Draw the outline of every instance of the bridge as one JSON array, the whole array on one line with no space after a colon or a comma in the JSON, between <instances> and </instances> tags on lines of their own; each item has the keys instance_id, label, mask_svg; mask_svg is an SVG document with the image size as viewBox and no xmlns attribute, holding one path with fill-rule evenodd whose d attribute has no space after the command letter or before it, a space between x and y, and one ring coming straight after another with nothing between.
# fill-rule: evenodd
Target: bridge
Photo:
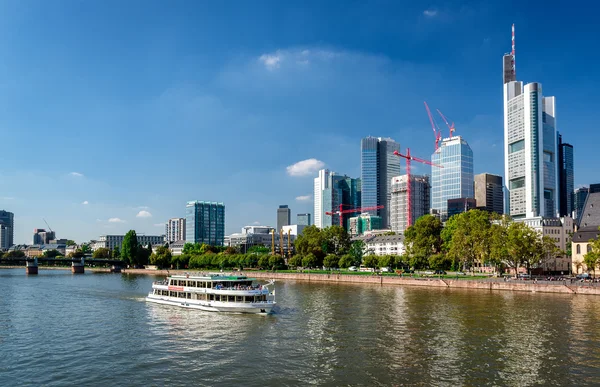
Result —
<instances>
[{"instance_id":1,"label":"bridge","mask_svg":"<svg viewBox=\"0 0 600 387\"><path fill-rule=\"evenodd\" d=\"M38 274L38 263L41 262L67 264L71 264L71 271L76 274L83 274L86 262L87 264L111 265L112 267L111 271L119 272L126 264L123 260L100 259L70 258L59 258L37 257L21 257L19 258L0 258L0 264L8 264L16 266L25 263L26 274Z\"/></svg>"}]
</instances>

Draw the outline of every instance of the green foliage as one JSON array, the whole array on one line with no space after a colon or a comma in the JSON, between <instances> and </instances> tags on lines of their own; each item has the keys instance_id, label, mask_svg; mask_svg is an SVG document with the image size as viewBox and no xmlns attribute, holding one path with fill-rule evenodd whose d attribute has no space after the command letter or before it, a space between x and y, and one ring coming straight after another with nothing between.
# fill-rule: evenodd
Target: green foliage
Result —
<instances>
[{"instance_id":1,"label":"green foliage","mask_svg":"<svg viewBox=\"0 0 600 387\"><path fill-rule=\"evenodd\" d=\"M350 237L343 227L337 225L333 225L335 226L328 227L322 230L323 237L323 241L326 247L323 250L325 254L332 254L340 256L346 253L350 247L351 243Z\"/></svg>"},{"instance_id":2,"label":"green foliage","mask_svg":"<svg viewBox=\"0 0 600 387\"><path fill-rule=\"evenodd\" d=\"M72 246L76 245L76 242L73 240L67 240L66 245L67 246Z\"/></svg>"},{"instance_id":3,"label":"green foliage","mask_svg":"<svg viewBox=\"0 0 600 387\"><path fill-rule=\"evenodd\" d=\"M311 268L319 266L318 263L319 263L317 258L314 253L309 253L302 258L302 263L303 267L306 267Z\"/></svg>"},{"instance_id":4,"label":"green foliage","mask_svg":"<svg viewBox=\"0 0 600 387\"><path fill-rule=\"evenodd\" d=\"M379 262L379 260L378 256L374 255L368 255L363 258L363 265L368 267L371 268L376 268Z\"/></svg>"},{"instance_id":5,"label":"green foliage","mask_svg":"<svg viewBox=\"0 0 600 387\"><path fill-rule=\"evenodd\" d=\"M49 258L54 258L62 255L58 250L54 249L50 250L48 250L44 251L43 256Z\"/></svg>"},{"instance_id":6,"label":"green foliage","mask_svg":"<svg viewBox=\"0 0 600 387\"><path fill-rule=\"evenodd\" d=\"M378 267L382 268L387 267L391 268L396 266L396 257L392 255L386 255L382 256L378 256Z\"/></svg>"},{"instance_id":7,"label":"green foliage","mask_svg":"<svg viewBox=\"0 0 600 387\"><path fill-rule=\"evenodd\" d=\"M21 258L25 256L25 254L23 251L19 250L13 250L8 252L7 252L4 257L7 258Z\"/></svg>"},{"instance_id":8,"label":"green foliage","mask_svg":"<svg viewBox=\"0 0 600 387\"><path fill-rule=\"evenodd\" d=\"M236 248L230 246L226 248L223 253L227 255L232 255L237 254L238 250L237 252Z\"/></svg>"},{"instance_id":9,"label":"green foliage","mask_svg":"<svg viewBox=\"0 0 600 387\"><path fill-rule=\"evenodd\" d=\"M589 270L593 270L595 278L596 265L600 264L600 238L595 239L589 242L589 246L591 247L591 251L587 252L584 256L584 262ZM600 232L600 226L599 229Z\"/></svg>"},{"instance_id":10,"label":"green foliage","mask_svg":"<svg viewBox=\"0 0 600 387\"><path fill-rule=\"evenodd\" d=\"M150 263L160 268L166 268L170 267L172 256L171 252L168 248L164 246L160 246L155 250L157 251L150 256Z\"/></svg>"},{"instance_id":11,"label":"green foliage","mask_svg":"<svg viewBox=\"0 0 600 387\"><path fill-rule=\"evenodd\" d=\"M131 230L126 233L122 243L121 254L121 258L125 263L129 265L136 266L138 257L138 245L137 236L135 230Z\"/></svg>"},{"instance_id":12,"label":"green foliage","mask_svg":"<svg viewBox=\"0 0 600 387\"><path fill-rule=\"evenodd\" d=\"M447 248L449 257L456 261L460 262L464 270L472 267L477 262L482 263L488 260L491 255L492 246L491 245L491 224L488 212L480 210L471 210L451 217L451 230L453 233L450 238L445 241L444 247Z\"/></svg>"},{"instance_id":13,"label":"green foliage","mask_svg":"<svg viewBox=\"0 0 600 387\"><path fill-rule=\"evenodd\" d=\"M351 266L356 266L353 256L349 254L345 254L339 259L338 266L342 268L347 268Z\"/></svg>"},{"instance_id":14,"label":"green foliage","mask_svg":"<svg viewBox=\"0 0 600 387\"><path fill-rule=\"evenodd\" d=\"M147 265L149 263L149 259L152 253L152 248L149 244L146 248L142 246L138 246L137 254L137 258L136 265L141 266Z\"/></svg>"},{"instance_id":15,"label":"green foliage","mask_svg":"<svg viewBox=\"0 0 600 387\"><path fill-rule=\"evenodd\" d=\"M98 248L93 252L92 257L98 259L110 258L110 250L107 248Z\"/></svg>"},{"instance_id":16,"label":"green foliage","mask_svg":"<svg viewBox=\"0 0 600 387\"><path fill-rule=\"evenodd\" d=\"M326 268L335 268L339 267L339 263L340 259L336 255L332 254L328 254L324 259L324 263L323 263Z\"/></svg>"},{"instance_id":17,"label":"green foliage","mask_svg":"<svg viewBox=\"0 0 600 387\"><path fill-rule=\"evenodd\" d=\"M92 253L91 252L91 246L90 248L89 244L82 244L80 248L78 249L84 254Z\"/></svg>"},{"instance_id":18,"label":"green foliage","mask_svg":"<svg viewBox=\"0 0 600 387\"><path fill-rule=\"evenodd\" d=\"M325 256L329 254L340 256L348 252L351 248L351 241L347 232L341 226L334 226L323 229L322 230L313 225L305 228L301 235L299 235L294 244L295 250L297 253L305 257L309 254L313 254L317 259L317 264L321 263Z\"/></svg>"},{"instance_id":19,"label":"green foliage","mask_svg":"<svg viewBox=\"0 0 600 387\"><path fill-rule=\"evenodd\" d=\"M264 246L257 245L250 247L247 252L251 254L269 254L271 251L268 247Z\"/></svg>"},{"instance_id":20,"label":"green foliage","mask_svg":"<svg viewBox=\"0 0 600 387\"><path fill-rule=\"evenodd\" d=\"M405 243L407 251L411 259L415 263L414 267L422 267L423 263L426 263L429 256L436 253L440 252L441 248L441 235L442 225L439 219L431 215L426 215L421 217L410 227L406 229L404 233L405 237Z\"/></svg>"},{"instance_id":21,"label":"green foliage","mask_svg":"<svg viewBox=\"0 0 600 387\"><path fill-rule=\"evenodd\" d=\"M392 231L388 231L388 232L383 233L383 235L388 236L392 236L397 235L396 232Z\"/></svg>"},{"instance_id":22,"label":"green foliage","mask_svg":"<svg viewBox=\"0 0 600 387\"><path fill-rule=\"evenodd\" d=\"M359 266L362 261L364 254L365 249L365 245L364 241L360 240L357 240L353 242L352 243L349 250L349 255L350 255L352 259L350 263L347 267L352 266Z\"/></svg>"},{"instance_id":23,"label":"green foliage","mask_svg":"<svg viewBox=\"0 0 600 387\"><path fill-rule=\"evenodd\" d=\"M270 256L265 254L264 254L260 256L258 260L258 265L260 268L267 269L269 268L269 260Z\"/></svg>"},{"instance_id":24,"label":"green foliage","mask_svg":"<svg viewBox=\"0 0 600 387\"><path fill-rule=\"evenodd\" d=\"M284 258L279 255L270 255L269 258L269 264L270 268L276 270L285 268L285 262Z\"/></svg>"},{"instance_id":25,"label":"green foliage","mask_svg":"<svg viewBox=\"0 0 600 387\"><path fill-rule=\"evenodd\" d=\"M288 259L288 265L290 268L293 267L297 267L302 266L302 256L298 255L294 255Z\"/></svg>"},{"instance_id":26,"label":"green foliage","mask_svg":"<svg viewBox=\"0 0 600 387\"><path fill-rule=\"evenodd\" d=\"M121 257L120 248L117 246L116 245L112 252L112 258L115 259L119 259Z\"/></svg>"},{"instance_id":27,"label":"green foliage","mask_svg":"<svg viewBox=\"0 0 600 387\"><path fill-rule=\"evenodd\" d=\"M440 254L435 254L430 256L428 260L429 265L429 269L430 268L434 270L448 270L452 267L453 260L445 254L439 253Z\"/></svg>"}]
</instances>

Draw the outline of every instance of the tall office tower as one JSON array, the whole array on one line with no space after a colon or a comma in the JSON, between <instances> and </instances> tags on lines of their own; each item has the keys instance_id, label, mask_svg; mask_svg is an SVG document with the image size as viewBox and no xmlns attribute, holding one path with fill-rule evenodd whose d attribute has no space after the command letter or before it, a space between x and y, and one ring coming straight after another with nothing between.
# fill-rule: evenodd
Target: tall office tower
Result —
<instances>
[{"instance_id":1,"label":"tall office tower","mask_svg":"<svg viewBox=\"0 0 600 387\"><path fill-rule=\"evenodd\" d=\"M392 178L391 191L391 204L390 208L391 230L396 232L403 233L408 227L408 204L407 175L403 175ZM425 176L411 175L411 224L415 224L416 220L420 217L429 213L430 205L430 191L429 176Z\"/></svg>"},{"instance_id":2,"label":"tall office tower","mask_svg":"<svg viewBox=\"0 0 600 387\"><path fill-rule=\"evenodd\" d=\"M584 208L585 202L589 193L589 188L585 187L581 187L576 189L574 193L574 215L573 219L574 219L578 225Z\"/></svg>"},{"instance_id":3,"label":"tall office tower","mask_svg":"<svg viewBox=\"0 0 600 387\"><path fill-rule=\"evenodd\" d=\"M326 169L319 170L319 177L314 179L314 223L317 227L322 228L329 227L333 225L339 225L340 219L338 213L332 216L325 213L329 212L339 211L340 203L345 210L359 207L361 192L361 183L360 179L354 179L344 175L339 175ZM342 222L344 229L348 227L347 223L350 215L353 214L343 215Z\"/></svg>"},{"instance_id":4,"label":"tall office tower","mask_svg":"<svg viewBox=\"0 0 600 387\"><path fill-rule=\"evenodd\" d=\"M503 177L486 173L481 174L475 175L474 179L475 183L475 191L476 208L491 212L495 212L499 214L504 214L504 197L503 193L504 189L502 178Z\"/></svg>"},{"instance_id":5,"label":"tall office tower","mask_svg":"<svg viewBox=\"0 0 600 387\"><path fill-rule=\"evenodd\" d=\"M523 82L505 78L503 87L504 103L505 185L508 192L508 203L509 215L514 218L553 217L558 214L559 185L558 172L555 97L543 97L542 84L535 82L523 85ZM513 33L513 48L514 46L514 31Z\"/></svg>"},{"instance_id":6,"label":"tall office tower","mask_svg":"<svg viewBox=\"0 0 600 387\"><path fill-rule=\"evenodd\" d=\"M590 184L589 189L589 193L595 193L600 192L600 183L595 183L597 184Z\"/></svg>"},{"instance_id":7,"label":"tall office tower","mask_svg":"<svg viewBox=\"0 0 600 387\"><path fill-rule=\"evenodd\" d=\"M5 227L4 233L4 237L2 245L0 245L0 249L4 248L7 249L14 244L14 213L3 210L0 210L0 225ZM2 247L6 245L8 247Z\"/></svg>"},{"instance_id":8,"label":"tall office tower","mask_svg":"<svg viewBox=\"0 0 600 387\"><path fill-rule=\"evenodd\" d=\"M165 241L170 243L173 242L184 240L186 239L186 220L183 218L172 218L167 221L165 229Z\"/></svg>"},{"instance_id":9,"label":"tall office tower","mask_svg":"<svg viewBox=\"0 0 600 387\"><path fill-rule=\"evenodd\" d=\"M394 154L394 151L399 151L399 144L390 138L386 138L366 137L361 140L361 181L362 185L361 192L361 207L384 206L384 208L376 211L367 211L372 215L376 215L382 217L382 228L390 228L391 178L400 175L400 158Z\"/></svg>"},{"instance_id":10,"label":"tall office tower","mask_svg":"<svg viewBox=\"0 0 600 387\"><path fill-rule=\"evenodd\" d=\"M56 239L55 236L55 232L53 231L47 231L44 229L34 229L33 240L33 244L36 245L49 244L51 240Z\"/></svg>"},{"instance_id":11,"label":"tall office tower","mask_svg":"<svg viewBox=\"0 0 600 387\"><path fill-rule=\"evenodd\" d=\"M222 246L224 242L225 230L225 207L223 203L219 202L191 201L186 203L186 241L192 243L203 243L214 246Z\"/></svg>"},{"instance_id":12,"label":"tall office tower","mask_svg":"<svg viewBox=\"0 0 600 387\"><path fill-rule=\"evenodd\" d=\"M0 252L4 250L6 250L10 248L11 244L9 244L9 240L11 229L10 227L3 225L5 224L0 224Z\"/></svg>"},{"instance_id":13,"label":"tall office tower","mask_svg":"<svg viewBox=\"0 0 600 387\"><path fill-rule=\"evenodd\" d=\"M558 163L559 185L559 208L560 216L568 216L572 217L574 209L573 205L574 197L574 157L573 146L567 143L563 143L561 134L557 134L558 141Z\"/></svg>"},{"instance_id":14,"label":"tall office tower","mask_svg":"<svg viewBox=\"0 0 600 387\"><path fill-rule=\"evenodd\" d=\"M466 198L474 198L474 190L473 153L466 140L459 136L452 137L443 139L439 147L432 155L432 162L443 167L432 167L432 183L431 188L432 204L431 208L435 210L439 213L442 222L446 221L448 217L447 207L449 199Z\"/></svg>"},{"instance_id":15,"label":"tall office tower","mask_svg":"<svg viewBox=\"0 0 600 387\"><path fill-rule=\"evenodd\" d=\"M291 211L288 206L289 205L280 205L278 209L277 210L277 227L276 231L279 232L283 227L291 224Z\"/></svg>"},{"instance_id":16,"label":"tall office tower","mask_svg":"<svg viewBox=\"0 0 600 387\"><path fill-rule=\"evenodd\" d=\"M299 225L310 226L311 224L311 214L309 213L305 213L303 214L297 214L297 220L296 224Z\"/></svg>"}]
</instances>

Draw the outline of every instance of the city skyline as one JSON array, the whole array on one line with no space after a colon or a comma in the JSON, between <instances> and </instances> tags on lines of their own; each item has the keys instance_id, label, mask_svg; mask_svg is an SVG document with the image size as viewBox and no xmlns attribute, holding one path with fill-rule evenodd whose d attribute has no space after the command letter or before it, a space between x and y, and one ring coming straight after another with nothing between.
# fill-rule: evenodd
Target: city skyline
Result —
<instances>
[{"instance_id":1,"label":"city skyline","mask_svg":"<svg viewBox=\"0 0 600 387\"><path fill-rule=\"evenodd\" d=\"M262 4L231 9L223 5L192 6L126 5L121 8L123 19L115 20L104 4L37 4L35 8L21 1L2 11L6 21L0 27L5 36L14 36L0 46L0 52L6 60L3 73L5 110L0 127L5 147L0 175L0 208L15 214L14 243L29 243L32 229L44 227L44 217L60 237L84 241L106 234L121 234L131 229L151 235L160 232L169 218L185 216L181 204L198 197L226 203L226 235L249 223L273 224L273 208L279 203L289 203L296 213L312 212L312 178L321 167L360 177L359 139L371 135L393 138L417 155L432 154L434 141L422 101L442 110L471 145L476 161L474 173L486 172L503 176L503 148L500 56L510 50L510 24L516 23L518 79L542 83L547 94L557 96L560 133L575 149L575 187L596 182L597 157L582 128L589 127L594 109L591 101L579 96L592 94L598 76L588 66L599 58L596 50L588 50L598 29L590 15L577 15L579 22L558 31L574 10L546 8L542 18L532 5L520 4L518 13L499 3L476 6L461 3L430 6L389 2L373 8L373 18L364 16L363 5L348 5L341 16L333 5L309 4L311 18L294 12L293 4ZM191 153L180 147L190 142L219 144L225 136L233 139L226 159L217 145ZM414 165L414 174L430 174L428 167ZM167 186L149 182L167 175ZM139 171L124 168L133 159ZM245 34L223 28L233 24ZM287 15L276 22L269 15ZM60 14L60 23L48 16ZM215 36L209 42L201 36Z\"/></svg>"}]
</instances>

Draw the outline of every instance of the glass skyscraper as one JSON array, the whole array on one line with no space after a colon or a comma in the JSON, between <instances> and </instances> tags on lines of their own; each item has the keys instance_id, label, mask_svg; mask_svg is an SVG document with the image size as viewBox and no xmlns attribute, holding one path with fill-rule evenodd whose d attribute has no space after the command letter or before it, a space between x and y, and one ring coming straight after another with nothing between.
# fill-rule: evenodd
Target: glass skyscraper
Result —
<instances>
[{"instance_id":1,"label":"glass skyscraper","mask_svg":"<svg viewBox=\"0 0 600 387\"><path fill-rule=\"evenodd\" d=\"M7 249L13 245L14 240L14 213L3 210L0 210L0 227L1 225L0 232L3 234L0 238L0 249Z\"/></svg>"},{"instance_id":2,"label":"glass skyscraper","mask_svg":"<svg viewBox=\"0 0 600 387\"><path fill-rule=\"evenodd\" d=\"M225 232L225 207L223 203L198 201L189 201L186 206L186 242L195 243L203 243L214 246L222 246L224 242Z\"/></svg>"},{"instance_id":3,"label":"glass skyscraper","mask_svg":"<svg viewBox=\"0 0 600 387\"><path fill-rule=\"evenodd\" d=\"M345 175L339 175L326 169L318 171L320 176L314 179L314 207L315 225L319 228L329 227L333 225L339 225L339 215L327 215L326 212L331 212L339 210L340 204L343 204L343 209L350 209L359 207L361 199L361 179L357 179L351 178ZM349 217L354 214L345 215L341 222L346 229Z\"/></svg>"},{"instance_id":4,"label":"glass skyscraper","mask_svg":"<svg viewBox=\"0 0 600 387\"><path fill-rule=\"evenodd\" d=\"M432 162L442 166L443 168L432 166L432 185L431 190L432 208L438 211L443 222L448 219L448 200L462 198L474 198L474 180L473 153L467 142L460 136L455 136L443 140L439 147L432 156Z\"/></svg>"},{"instance_id":5,"label":"glass skyscraper","mask_svg":"<svg viewBox=\"0 0 600 387\"><path fill-rule=\"evenodd\" d=\"M394 151L399 151L399 144L390 138L365 137L361 141L361 207L365 208L382 205L385 208L375 211L367 211L372 215L376 215L382 217L382 228L390 228L391 179L396 176L400 176L400 158L394 154Z\"/></svg>"},{"instance_id":6,"label":"glass skyscraper","mask_svg":"<svg viewBox=\"0 0 600 387\"><path fill-rule=\"evenodd\" d=\"M558 134L558 158L559 180L559 208L560 216L573 216L574 206L574 158L573 145L563 142L561 134Z\"/></svg>"}]
</instances>

